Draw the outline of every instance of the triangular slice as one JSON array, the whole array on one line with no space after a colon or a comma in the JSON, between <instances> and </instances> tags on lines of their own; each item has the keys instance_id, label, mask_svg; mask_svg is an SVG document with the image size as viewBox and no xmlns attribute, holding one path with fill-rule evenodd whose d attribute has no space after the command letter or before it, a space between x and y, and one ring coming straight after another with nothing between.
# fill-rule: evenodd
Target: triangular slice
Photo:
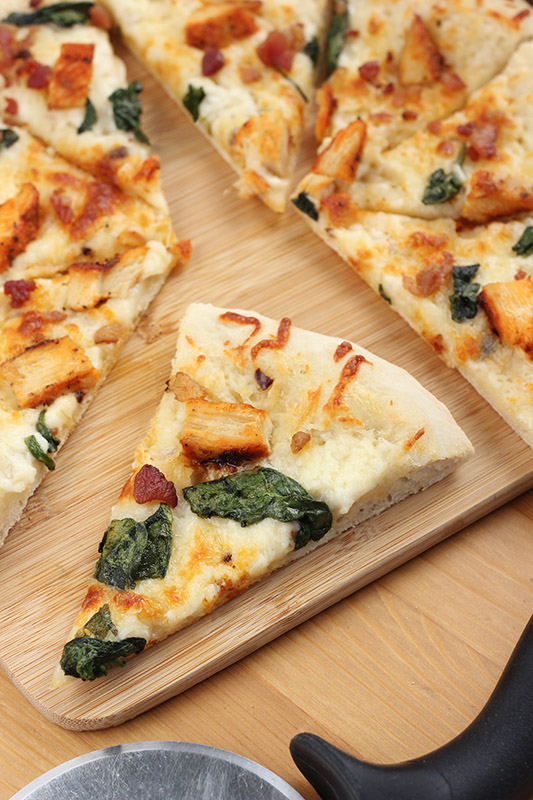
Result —
<instances>
[{"instance_id":1,"label":"triangular slice","mask_svg":"<svg viewBox=\"0 0 533 800\"><path fill-rule=\"evenodd\" d=\"M327 65L329 77L318 92L319 106L317 133L319 140L333 136L358 117L367 127L365 151L369 163L385 150L396 145L405 138L463 107L468 97L501 71L520 42L533 36L533 14L526 0L448 0L444 3L421 3L414 0L378 0L368 3L357 0L336 0L329 38Z\"/></svg>"},{"instance_id":2,"label":"triangular slice","mask_svg":"<svg viewBox=\"0 0 533 800\"><path fill-rule=\"evenodd\" d=\"M207 613L258 580L344 530L447 475L473 448L445 407L406 372L349 342L296 328L288 317L276 322L254 312L196 304L189 307L181 321L177 350L163 397L146 436L136 451L131 475L111 512L111 521L100 547L100 558L56 672L55 684L63 682L65 674L90 680L106 673L113 663L153 645Z\"/></svg>"},{"instance_id":3,"label":"triangular slice","mask_svg":"<svg viewBox=\"0 0 533 800\"><path fill-rule=\"evenodd\" d=\"M315 90L315 68L324 26L327 0L311 0L305 4L243 0L207 3L196 1L181 4L170 0L160 0L156 3L146 0L109 0L105 5L118 23L126 42L150 71L159 79L170 95L190 116L239 176L237 184L241 197L257 195L273 210L284 211L304 124L304 117Z\"/></svg>"},{"instance_id":4,"label":"triangular slice","mask_svg":"<svg viewBox=\"0 0 533 800\"><path fill-rule=\"evenodd\" d=\"M370 135L361 119L336 134L332 140L328 140L316 159L311 172L300 185L299 191L315 193L312 188L320 184L322 193L345 190L359 207L375 211L387 211L434 219L446 216L482 224L491 219L533 210L533 162L531 156L533 137L533 118L531 112L533 93L533 41L520 44L502 72L472 96L462 110L443 120L439 120L376 157L370 145ZM348 173L357 150L357 168Z\"/></svg>"},{"instance_id":5,"label":"triangular slice","mask_svg":"<svg viewBox=\"0 0 533 800\"><path fill-rule=\"evenodd\" d=\"M55 468L53 453L63 444L112 365L127 338L174 265L188 256L189 242L177 242L168 217L141 200L76 169L22 129L0 129L0 426L3 434L0 452L0 543L20 515L28 499L48 470Z\"/></svg>"},{"instance_id":6,"label":"triangular slice","mask_svg":"<svg viewBox=\"0 0 533 800\"><path fill-rule=\"evenodd\" d=\"M345 259L372 288L419 333L450 366L458 369L529 445L533 443L533 216L475 227L458 226L452 219L426 220L386 213L360 210L347 193L334 193L310 202L305 218L322 238Z\"/></svg>"},{"instance_id":7,"label":"triangular slice","mask_svg":"<svg viewBox=\"0 0 533 800\"><path fill-rule=\"evenodd\" d=\"M58 153L99 179L114 183L123 190L139 196L164 212L167 207L161 187L159 158L150 151L148 139L142 127L142 110L139 97L142 86L138 81L128 84L125 65L113 51L107 31L111 26L111 18L103 8L92 2L74 3L40 3L32 8L26 0L3 0L1 13L0 38L0 112L7 126L20 125L53 146Z\"/></svg>"}]
</instances>

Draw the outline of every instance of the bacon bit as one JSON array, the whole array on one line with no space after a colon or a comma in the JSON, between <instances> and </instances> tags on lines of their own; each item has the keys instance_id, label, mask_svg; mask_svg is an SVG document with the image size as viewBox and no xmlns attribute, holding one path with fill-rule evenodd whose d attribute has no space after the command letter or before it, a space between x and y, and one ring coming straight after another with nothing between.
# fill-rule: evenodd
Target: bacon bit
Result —
<instances>
[{"instance_id":1,"label":"bacon bit","mask_svg":"<svg viewBox=\"0 0 533 800\"><path fill-rule=\"evenodd\" d=\"M387 112L378 112L376 113L372 113L368 115L369 120L380 123L388 123L394 119L393 115Z\"/></svg>"},{"instance_id":2,"label":"bacon bit","mask_svg":"<svg viewBox=\"0 0 533 800\"><path fill-rule=\"evenodd\" d=\"M255 68L250 66L244 65L239 67L239 71L241 79L244 84L249 84L255 82L259 80L261 76L260 72Z\"/></svg>"},{"instance_id":3,"label":"bacon bit","mask_svg":"<svg viewBox=\"0 0 533 800\"><path fill-rule=\"evenodd\" d=\"M71 205L71 199L62 193L62 190L55 190L50 197L50 202L59 220L65 225L69 225L72 221L74 217L74 212Z\"/></svg>"},{"instance_id":4,"label":"bacon bit","mask_svg":"<svg viewBox=\"0 0 533 800\"><path fill-rule=\"evenodd\" d=\"M254 374L254 377L260 389L264 391L268 389L273 383L274 379L268 376L264 373L258 368L257 368Z\"/></svg>"},{"instance_id":5,"label":"bacon bit","mask_svg":"<svg viewBox=\"0 0 533 800\"><path fill-rule=\"evenodd\" d=\"M417 431L413 436L404 443L404 449L409 450L421 437L425 433L425 429L423 427Z\"/></svg>"},{"instance_id":6,"label":"bacon bit","mask_svg":"<svg viewBox=\"0 0 533 800\"><path fill-rule=\"evenodd\" d=\"M496 155L496 142L499 130L495 123L482 123L480 126L476 125L471 135L470 144L467 151L468 156L474 160L481 158L490 158Z\"/></svg>"},{"instance_id":7,"label":"bacon bit","mask_svg":"<svg viewBox=\"0 0 533 800\"><path fill-rule=\"evenodd\" d=\"M437 135L440 133L442 126L442 121L440 120L432 120L427 124L427 128L428 132L433 133L431 134Z\"/></svg>"},{"instance_id":8,"label":"bacon bit","mask_svg":"<svg viewBox=\"0 0 533 800\"><path fill-rule=\"evenodd\" d=\"M517 280L521 280L527 277L527 273L523 270L521 269L515 274L514 279Z\"/></svg>"},{"instance_id":9,"label":"bacon bit","mask_svg":"<svg viewBox=\"0 0 533 800\"><path fill-rule=\"evenodd\" d=\"M456 129L458 134L462 136L467 138L471 136L471 135L475 129L475 123L471 121L463 125L458 125Z\"/></svg>"},{"instance_id":10,"label":"bacon bit","mask_svg":"<svg viewBox=\"0 0 533 800\"><path fill-rule=\"evenodd\" d=\"M17 329L21 335L27 338L32 338L48 325L64 321L67 316L64 312L56 311L45 312L43 313L37 311L31 310L23 314Z\"/></svg>"},{"instance_id":11,"label":"bacon bit","mask_svg":"<svg viewBox=\"0 0 533 800\"><path fill-rule=\"evenodd\" d=\"M210 76L216 74L225 65L225 59L223 54L218 48L207 48L204 53L201 66L203 76Z\"/></svg>"},{"instance_id":12,"label":"bacon bit","mask_svg":"<svg viewBox=\"0 0 533 800\"><path fill-rule=\"evenodd\" d=\"M290 447L293 454L297 454L299 452L308 444L311 439L310 433L299 431L292 436L291 441Z\"/></svg>"},{"instance_id":13,"label":"bacon bit","mask_svg":"<svg viewBox=\"0 0 533 800\"><path fill-rule=\"evenodd\" d=\"M282 31L275 30L268 33L267 37L257 48L257 53L260 59L265 65L281 69L288 72L291 70L295 52L292 48L288 38Z\"/></svg>"},{"instance_id":14,"label":"bacon bit","mask_svg":"<svg viewBox=\"0 0 533 800\"><path fill-rule=\"evenodd\" d=\"M253 326L253 330L241 345L245 345L253 336L257 334L261 327L261 322L255 317L242 315L231 311L227 311L220 315L219 316L219 320L223 322L233 322L239 324L248 325L248 324Z\"/></svg>"},{"instance_id":15,"label":"bacon bit","mask_svg":"<svg viewBox=\"0 0 533 800\"><path fill-rule=\"evenodd\" d=\"M444 71L441 76L441 80L446 89L451 92L461 91L465 89L466 85L462 79L455 73Z\"/></svg>"},{"instance_id":16,"label":"bacon bit","mask_svg":"<svg viewBox=\"0 0 533 800\"><path fill-rule=\"evenodd\" d=\"M90 23L94 26L103 30L108 31L112 29L112 19L108 12L102 7L96 4L90 8L89 13Z\"/></svg>"},{"instance_id":17,"label":"bacon bit","mask_svg":"<svg viewBox=\"0 0 533 800\"><path fill-rule=\"evenodd\" d=\"M2 72L13 65L14 57L14 38L11 30L8 26L0 24L0 72Z\"/></svg>"},{"instance_id":18,"label":"bacon bit","mask_svg":"<svg viewBox=\"0 0 533 800\"><path fill-rule=\"evenodd\" d=\"M82 603L81 611L94 608L101 605L101 600L103 599L105 591L103 587L97 586L90 586L87 591L86 595Z\"/></svg>"},{"instance_id":19,"label":"bacon bit","mask_svg":"<svg viewBox=\"0 0 533 800\"><path fill-rule=\"evenodd\" d=\"M27 281L23 279L15 280L6 281L4 285L4 293L10 296L10 306L13 308L20 308L29 298L31 293L36 287L35 281Z\"/></svg>"},{"instance_id":20,"label":"bacon bit","mask_svg":"<svg viewBox=\"0 0 533 800\"><path fill-rule=\"evenodd\" d=\"M531 14L529 13L531 13L529 9L524 9L512 17L513 22L514 21L519 21L525 18Z\"/></svg>"},{"instance_id":21,"label":"bacon bit","mask_svg":"<svg viewBox=\"0 0 533 800\"><path fill-rule=\"evenodd\" d=\"M18 112L18 104L16 100L10 97L5 97L5 114L11 116L16 116Z\"/></svg>"},{"instance_id":22,"label":"bacon bit","mask_svg":"<svg viewBox=\"0 0 533 800\"><path fill-rule=\"evenodd\" d=\"M133 489L134 499L138 504L142 504L156 500L169 505L174 508L178 502L176 490L172 481L167 480L163 473L156 467L150 464L144 464L136 474L134 480Z\"/></svg>"},{"instance_id":23,"label":"bacon bit","mask_svg":"<svg viewBox=\"0 0 533 800\"><path fill-rule=\"evenodd\" d=\"M346 32L345 37L347 39L354 39L358 37L359 37L360 33L359 31L354 29L351 29Z\"/></svg>"},{"instance_id":24,"label":"bacon bit","mask_svg":"<svg viewBox=\"0 0 533 800\"><path fill-rule=\"evenodd\" d=\"M343 341L338 345L336 349L333 357L335 362L339 361L349 352L353 349L351 342Z\"/></svg>"},{"instance_id":25,"label":"bacon bit","mask_svg":"<svg viewBox=\"0 0 533 800\"><path fill-rule=\"evenodd\" d=\"M92 65L94 53L94 44L80 43L63 43L61 47L60 54L54 65L52 74L48 89L48 108L53 109L66 109L83 106L87 97L92 76Z\"/></svg>"},{"instance_id":26,"label":"bacon bit","mask_svg":"<svg viewBox=\"0 0 533 800\"><path fill-rule=\"evenodd\" d=\"M367 82L371 82L375 81L379 73L380 69L379 62L376 60L372 60L362 64L358 70L360 77Z\"/></svg>"},{"instance_id":27,"label":"bacon bit","mask_svg":"<svg viewBox=\"0 0 533 800\"><path fill-rule=\"evenodd\" d=\"M71 228L71 233L74 238L82 238L86 236L94 222L102 216L109 215L115 208L118 202L119 194L117 190L112 185L100 182L93 182L86 185L86 198L85 203L79 215L73 222Z\"/></svg>"},{"instance_id":28,"label":"bacon bit","mask_svg":"<svg viewBox=\"0 0 533 800\"><path fill-rule=\"evenodd\" d=\"M414 231L408 238L408 242L411 247L427 247L440 250L447 244L448 238L446 234L437 234L427 233L423 231Z\"/></svg>"},{"instance_id":29,"label":"bacon bit","mask_svg":"<svg viewBox=\"0 0 533 800\"><path fill-rule=\"evenodd\" d=\"M25 250L26 246L37 236L39 224L39 193L33 184L25 182L15 197L9 199L0 206L0 272L8 268L14 259Z\"/></svg>"},{"instance_id":30,"label":"bacon bit","mask_svg":"<svg viewBox=\"0 0 533 800\"><path fill-rule=\"evenodd\" d=\"M382 91L383 96L384 95L388 95L393 93L395 88L393 83L389 81L385 86Z\"/></svg>"},{"instance_id":31,"label":"bacon bit","mask_svg":"<svg viewBox=\"0 0 533 800\"><path fill-rule=\"evenodd\" d=\"M361 355L354 355L343 367L338 381L330 397L324 407L325 410L335 411L335 409L343 404L343 395L348 385L358 374L361 364L363 363L372 364Z\"/></svg>"},{"instance_id":32,"label":"bacon bit","mask_svg":"<svg viewBox=\"0 0 533 800\"><path fill-rule=\"evenodd\" d=\"M318 105L318 112L315 130L315 134L318 140L322 141L328 131L334 111L337 107L337 101L334 96L331 86L328 82L324 82L321 87L316 93L316 97Z\"/></svg>"},{"instance_id":33,"label":"bacon bit","mask_svg":"<svg viewBox=\"0 0 533 800\"><path fill-rule=\"evenodd\" d=\"M443 140L437 145L436 150L437 153L445 155L450 155L454 152L455 146L453 140Z\"/></svg>"},{"instance_id":34,"label":"bacon bit","mask_svg":"<svg viewBox=\"0 0 533 800\"><path fill-rule=\"evenodd\" d=\"M99 328L94 335L94 343L99 344L116 343L125 335L125 329L123 325L119 323L110 323Z\"/></svg>"},{"instance_id":35,"label":"bacon bit","mask_svg":"<svg viewBox=\"0 0 533 800\"><path fill-rule=\"evenodd\" d=\"M171 377L167 383L167 388L172 391L176 399L182 403L190 399L201 398L205 398L208 393L206 389L184 372L179 371Z\"/></svg>"},{"instance_id":36,"label":"bacon bit","mask_svg":"<svg viewBox=\"0 0 533 800\"><path fill-rule=\"evenodd\" d=\"M189 46L204 50L209 47L221 49L236 41L249 37L257 31L257 25L253 14L242 6L226 3L219 6L210 6L196 11L190 16L185 28L186 42Z\"/></svg>"},{"instance_id":37,"label":"bacon bit","mask_svg":"<svg viewBox=\"0 0 533 800\"><path fill-rule=\"evenodd\" d=\"M32 65L32 70L26 84L29 88L40 89L46 88L49 84L52 77L52 70L49 66L41 64L32 60L31 62L24 62Z\"/></svg>"},{"instance_id":38,"label":"bacon bit","mask_svg":"<svg viewBox=\"0 0 533 800\"><path fill-rule=\"evenodd\" d=\"M358 207L349 194L350 193L342 192L327 196L321 200L321 205L326 211L333 227L348 227L357 221L358 213Z\"/></svg>"},{"instance_id":39,"label":"bacon bit","mask_svg":"<svg viewBox=\"0 0 533 800\"><path fill-rule=\"evenodd\" d=\"M284 317L279 324L277 334L275 339L262 340L254 345L254 346L251 350L251 357L253 361L256 358L259 351L266 348L271 349L279 349L283 348L289 339L291 324L291 318Z\"/></svg>"},{"instance_id":40,"label":"bacon bit","mask_svg":"<svg viewBox=\"0 0 533 800\"><path fill-rule=\"evenodd\" d=\"M402 113L402 117L405 121L418 119L417 118L418 114L412 110L408 109L403 112Z\"/></svg>"},{"instance_id":41,"label":"bacon bit","mask_svg":"<svg viewBox=\"0 0 533 800\"><path fill-rule=\"evenodd\" d=\"M412 275L403 274L402 277L403 286L414 295L420 297L428 297L438 290L444 283L446 279L453 269L454 262L453 255L445 250L437 261L418 271L414 279Z\"/></svg>"}]
</instances>

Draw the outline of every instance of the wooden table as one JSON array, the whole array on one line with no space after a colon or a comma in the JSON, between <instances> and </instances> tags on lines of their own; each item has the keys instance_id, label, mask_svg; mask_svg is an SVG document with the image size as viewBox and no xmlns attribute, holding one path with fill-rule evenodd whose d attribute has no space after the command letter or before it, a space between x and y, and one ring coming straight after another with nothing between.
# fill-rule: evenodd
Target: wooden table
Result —
<instances>
[{"instance_id":1,"label":"wooden table","mask_svg":"<svg viewBox=\"0 0 533 800\"><path fill-rule=\"evenodd\" d=\"M466 523L529 488L526 465L516 474L521 486L513 486L508 454L509 487L464 520L462 530L229 667L166 702L115 728L77 732L59 727L41 716L4 674L0 673L0 800L4 800L43 772L73 757L112 744L146 740L178 740L202 743L233 751L265 765L289 782L308 800L316 796L293 764L287 748L292 735L309 730L366 759L389 763L415 757L448 741L471 721L487 699L533 609L533 491L527 491L468 527ZM109 506L120 487L134 447L158 401L173 350L178 313L192 299L252 308L274 316L290 313L303 326L348 337L413 371L433 391L447 390L455 412L477 433L464 411L483 403L459 376L455 376L328 248L316 239L292 210L278 218L256 201L242 202L232 193L232 173L132 58L127 57L130 79L141 77L145 84L145 126L162 158L169 205L179 236L193 238L193 258L183 275L172 276L141 334L145 345L161 336L149 368L139 355L139 338L129 347L62 455L64 468L89 470L93 456L83 443L98 436L102 411L120 395L117 388L142 366L143 398L134 421L117 434L116 462L102 471L106 482L96 490L98 525L105 525ZM480 459L491 449L490 430L498 430L497 449L505 424L487 407L484 411ZM38 525L46 525L50 513L43 508L54 478L36 495L29 510ZM302 156L299 173L309 165L314 145L310 137ZM386 320L387 331L364 315L367 309ZM87 497L79 496L71 512L86 513ZM530 456L515 436L509 446L519 449L525 464ZM287 265L286 275L273 274L280 264Z\"/></svg>"},{"instance_id":2,"label":"wooden table","mask_svg":"<svg viewBox=\"0 0 533 800\"><path fill-rule=\"evenodd\" d=\"M263 764L289 782L307 800L317 797L291 761L288 746L291 737L302 731L312 731L355 754L377 762L392 762L415 757L447 742L473 719L486 701L532 611L533 519L533 491L529 491L491 514L230 667L154 709L118 727L95 731L73 732L54 725L39 715L4 675L0 673L0 800L5 800L31 780L61 762L106 745L145 740L178 740L202 743L233 751Z\"/></svg>"}]
</instances>

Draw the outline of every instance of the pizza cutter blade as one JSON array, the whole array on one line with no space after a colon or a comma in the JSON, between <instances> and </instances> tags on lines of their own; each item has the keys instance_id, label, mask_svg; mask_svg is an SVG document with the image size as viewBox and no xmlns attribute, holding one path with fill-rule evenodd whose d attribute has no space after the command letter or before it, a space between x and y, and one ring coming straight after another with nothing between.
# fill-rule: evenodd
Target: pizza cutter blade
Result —
<instances>
[{"instance_id":1,"label":"pizza cutter blade","mask_svg":"<svg viewBox=\"0 0 533 800\"><path fill-rule=\"evenodd\" d=\"M378 765L364 762L310 733L300 733L291 740L290 749L296 765L324 800L529 800L533 795L533 616L517 644L497 685L482 711L462 733L446 745L421 758L395 765Z\"/></svg>"},{"instance_id":2,"label":"pizza cutter blade","mask_svg":"<svg viewBox=\"0 0 533 800\"><path fill-rule=\"evenodd\" d=\"M33 781L14 795L10 800L57 800L62 797L79 800L182 800L303 800L300 794L278 776L262 766L242 756L220 749L200 744L170 741L145 741L114 746L91 752L59 765Z\"/></svg>"}]
</instances>

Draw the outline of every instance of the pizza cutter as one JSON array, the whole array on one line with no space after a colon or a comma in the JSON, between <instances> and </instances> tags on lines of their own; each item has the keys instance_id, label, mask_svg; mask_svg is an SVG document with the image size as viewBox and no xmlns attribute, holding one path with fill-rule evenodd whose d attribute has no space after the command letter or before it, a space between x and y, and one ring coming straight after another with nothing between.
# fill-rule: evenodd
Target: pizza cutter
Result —
<instances>
[{"instance_id":1,"label":"pizza cutter","mask_svg":"<svg viewBox=\"0 0 533 800\"><path fill-rule=\"evenodd\" d=\"M362 761L311 733L300 733L291 740L290 749L295 763L323 800L528 800L533 797L533 616L515 648L499 681L485 706L475 719L461 734L444 746L418 759L391 765L378 765Z\"/></svg>"}]
</instances>

